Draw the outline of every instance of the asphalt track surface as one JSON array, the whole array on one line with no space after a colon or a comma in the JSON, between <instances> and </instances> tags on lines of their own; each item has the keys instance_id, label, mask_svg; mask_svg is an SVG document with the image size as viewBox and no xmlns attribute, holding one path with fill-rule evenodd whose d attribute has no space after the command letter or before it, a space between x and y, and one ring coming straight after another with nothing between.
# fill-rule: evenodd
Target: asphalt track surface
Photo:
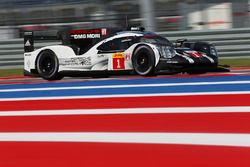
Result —
<instances>
[{"instance_id":1,"label":"asphalt track surface","mask_svg":"<svg viewBox=\"0 0 250 167\"><path fill-rule=\"evenodd\" d=\"M200 75L187 75L183 74L173 75L161 75L154 77L125 76L93 79L89 78L67 78L60 81L48 82L39 78L21 77L10 77L0 78L0 167L6 167L23 166L27 167L78 166L97 167L106 166L110 167L117 166L145 166L149 167L164 166L193 166L225 166L229 167L233 166L250 167L250 70L245 68L238 68L229 73L212 73Z\"/></svg>"}]
</instances>

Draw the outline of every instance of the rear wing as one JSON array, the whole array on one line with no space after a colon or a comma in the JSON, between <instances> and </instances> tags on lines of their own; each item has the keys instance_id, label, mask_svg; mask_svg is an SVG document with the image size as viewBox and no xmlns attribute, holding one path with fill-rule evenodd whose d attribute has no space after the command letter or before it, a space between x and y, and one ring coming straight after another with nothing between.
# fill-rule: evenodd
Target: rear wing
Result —
<instances>
[{"instance_id":1,"label":"rear wing","mask_svg":"<svg viewBox=\"0 0 250 167\"><path fill-rule=\"evenodd\" d=\"M115 33L121 31L121 29L117 28L98 28L94 29L88 29L82 30L84 29L76 30L69 30L66 34L68 35L68 39L70 44L74 44L78 45L80 43L89 42L87 43L92 43L92 45L93 45L101 40L105 39L105 38L109 37Z\"/></svg>"},{"instance_id":2,"label":"rear wing","mask_svg":"<svg viewBox=\"0 0 250 167\"><path fill-rule=\"evenodd\" d=\"M61 39L57 36L44 36L38 35L40 36L35 36L34 32L32 31L26 31L23 33L24 41L24 52L30 52L34 51L34 41L37 40L59 40Z\"/></svg>"},{"instance_id":3,"label":"rear wing","mask_svg":"<svg viewBox=\"0 0 250 167\"><path fill-rule=\"evenodd\" d=\"M77 46L84 50L86 50L103 39L106 38L119 31L121 31L121 29L115 28L98 28L94 29L88 29L72 30L68 30L58 31L58 33L54 36L36 36L33 31L28 31L24 32L24 51L26 52L30 52L34 51L34 40L61 40L63 45L72 45Z\"/></svg>"}]
</instances>

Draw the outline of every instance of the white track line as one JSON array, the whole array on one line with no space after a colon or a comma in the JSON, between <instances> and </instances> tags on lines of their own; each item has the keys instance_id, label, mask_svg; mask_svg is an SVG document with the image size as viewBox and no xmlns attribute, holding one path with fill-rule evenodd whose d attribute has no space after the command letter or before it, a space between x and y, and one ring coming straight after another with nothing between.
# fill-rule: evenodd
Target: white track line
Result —
<instances>
[{"instance_id":1,"label":"white track line","mask_svg":"<svg viewBox=\"0 0 250 167\"><path fill-rule=\"evenodd\" d=\"M67 90L86 89L96 89L115 88L128 88L147 87L160 87L179 86L194 86L209 85L213 85L238 84L250 84L250 81L248 80L244 81L231 81L213 82L198 82L180 83L172 83L154 84L137 84L119 85L113 85L95 86L80 86L62 87L55 87L37 88L27 88L9 89L0 89L0 92L14 92L31 91L35 91L54 90Z\"/></svg>"},{"instance_id":2,"label":"white track line","mask_svg":"<svg viewBox=\"0 0 250 167\"><path fill-rule=\"evenodd\" d=\"M158 108L137 108L115 109L86 109L64 110L43 110L11 111L1 111L0 113L0 117L7 116L40 116L59 115L90 115L111 114L146 114L153 113L151 114L168 113L233 113L240 112L244 113L249 112L250 114L250 106L244 106L246 107L238 106L236 107L180 107Z\"/></svg>"},{"instance_id":3,"label":"white track line","mask_svg":"<svg viewBox=\"0 0 250 167\"><path fill-rule=\"evenodd\" d=\"M1 98L0 96L0 101L23 101L42 100L58 100L75 99L79 99L94 98L98 99L99 98L112 98L127 97L125 98L134 97L147 97L166 96L189 96L208 95L226 95L245 94L250 94L250 91L233 91L223 92L217 91L219 92L197 92L193 93L189 92L185 93L158 93L140 94L128 94L110 95L94 95L70 96L55 96L37 97L29 97L11 98Z\"/></svg>"},{"instance_id":4,"label":"white track line","mask_svg":"<svg viewBox=\"0 0 250 167\"><path fill-rule=\"evenodd\" d=\"M0 133L0 141L17 142L81 142L114 143L131 143L154 144L178 144L199 145L222 146L237 146L250 147L250 134L231 134L223 133L225 134L211 133L136 133L100 133L90 132L84 133L85 132L81 133Z\"/></svg>"}]
</instances>

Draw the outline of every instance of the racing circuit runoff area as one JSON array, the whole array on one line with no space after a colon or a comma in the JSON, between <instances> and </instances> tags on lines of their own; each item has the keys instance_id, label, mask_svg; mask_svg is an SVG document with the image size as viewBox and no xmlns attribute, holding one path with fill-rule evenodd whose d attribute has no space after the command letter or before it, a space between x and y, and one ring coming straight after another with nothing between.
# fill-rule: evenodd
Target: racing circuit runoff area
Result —
<instances>
[{"instance_id":1,"label":"racing circuit runoff area","mask_svg":"<svg viewBox=\"0 0 250 167\"><path fill-rule=\"evenodd\" d=\"M21 77L0 77L0 167L6 167L23 166L27 167L82 166L94 167L107 166L146 166L150 167L163 166L204 166L250 167L250 69L232 69L230 73L211 73L199 75L160 75L153 77L127 76L91 79L87 78L69 78L59 81L48 82L39 78Z\"/></svg>"}]
</instances>

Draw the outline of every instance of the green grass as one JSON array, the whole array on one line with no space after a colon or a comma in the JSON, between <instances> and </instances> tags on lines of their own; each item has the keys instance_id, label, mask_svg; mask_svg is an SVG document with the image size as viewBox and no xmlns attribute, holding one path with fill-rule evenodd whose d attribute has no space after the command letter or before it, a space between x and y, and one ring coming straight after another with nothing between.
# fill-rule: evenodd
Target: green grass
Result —
<instances>
[{"instance_id":1,"label":"green grass","mask_svg":"<svg viewBox=\"0 0 250 167\"><path fill-rule=\"evenodd\" d=\"M0 77L15 76L23 76L23 69L1 69L0 72Z\"/></svg>"},{"instance_id":2,"label":"green grass","mask_svg":"<svg viewBox=\"0 0 250 167\"><path fill-rule=\"evenodd\" d=\"M250 67L250 58L246 59L248 58L244 58L240 59L220 59L219 62L220 65L229 65L231 67Z\"/></svg>"},{"instance_id":3,"label":"green grass","mask_svg":"<svg viewBox=\"0 0 250 167\"><path fill-rule=\"evenodd\" d=\"M250 58L246 59L248 58L243 58L241 59L220 59L219 62L220 65L229 65L231 67L249 67L250 69ZM23 69L1 69L0 72L0 77L13 76L23 76Z\"/></svg>"}]
</instances>

